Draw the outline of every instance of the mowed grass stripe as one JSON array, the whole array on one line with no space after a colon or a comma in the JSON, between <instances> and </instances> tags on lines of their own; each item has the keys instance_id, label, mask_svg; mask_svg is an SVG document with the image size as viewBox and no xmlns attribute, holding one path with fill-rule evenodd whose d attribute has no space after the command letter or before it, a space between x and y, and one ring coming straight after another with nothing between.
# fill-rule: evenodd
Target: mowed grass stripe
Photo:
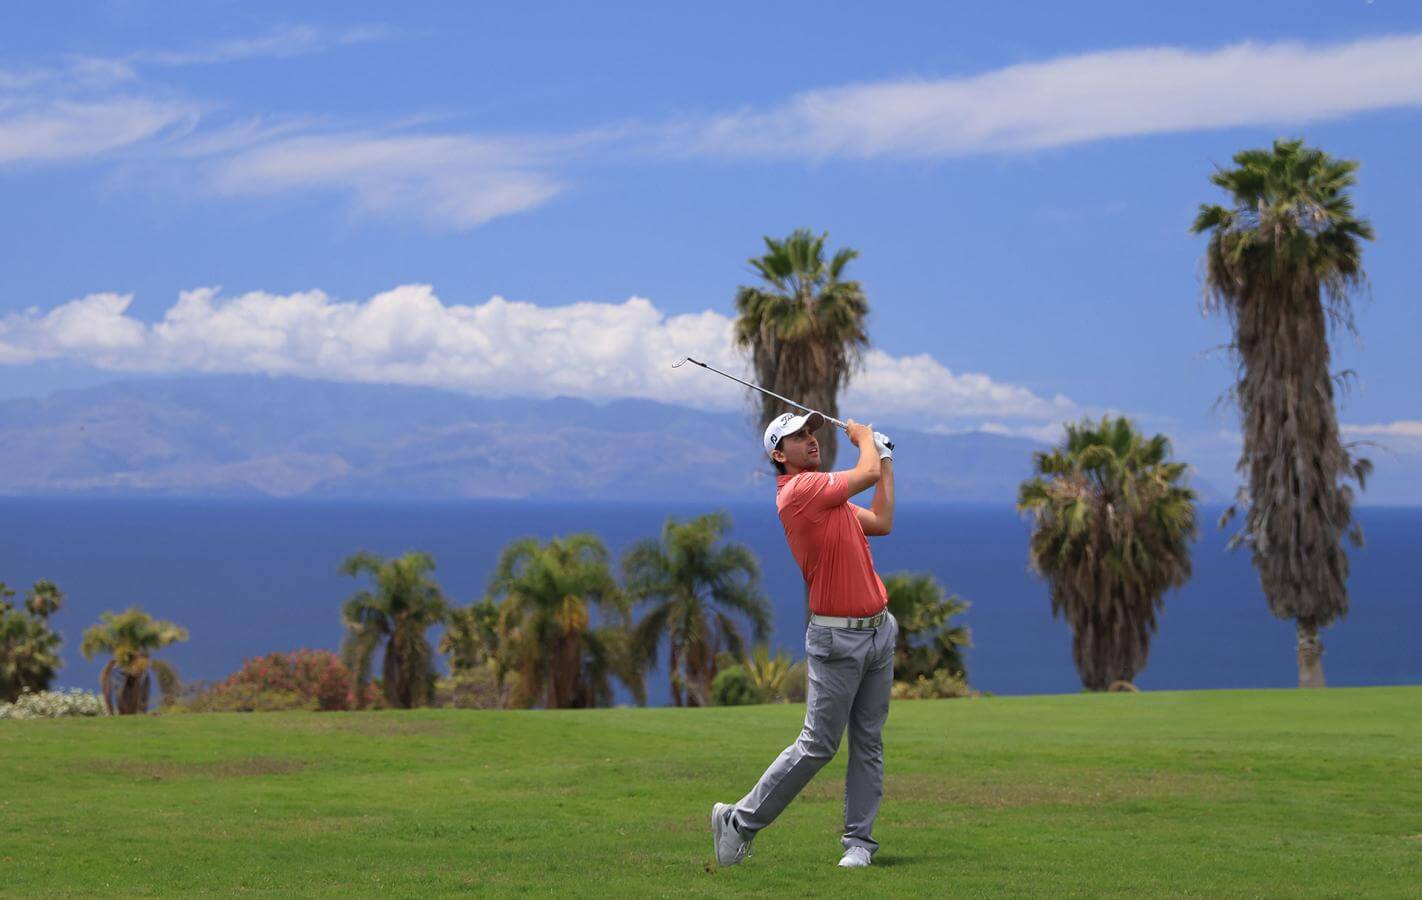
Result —
<instances>
[{"instance_id":1,"label":"mowed grass stripe","mask_svg":"<svg viewBox=\"0 0 1422 900\"><path fill-rule=\"evenodd\" d=\"M773 894L1128 895L1415 895L1422 873L1422 687L995 698L895 703L886 729L887 789L877 833L883 847L871 870L836 870L844 751L757 842L751 862L723 872L710 867L709 805L740 796L799 728L798 707L488 712L433 710L351 713L220 714L0 723L0 892L21 895L264 893L296 895L351 893Z\"/></svg>"}]
</instances>

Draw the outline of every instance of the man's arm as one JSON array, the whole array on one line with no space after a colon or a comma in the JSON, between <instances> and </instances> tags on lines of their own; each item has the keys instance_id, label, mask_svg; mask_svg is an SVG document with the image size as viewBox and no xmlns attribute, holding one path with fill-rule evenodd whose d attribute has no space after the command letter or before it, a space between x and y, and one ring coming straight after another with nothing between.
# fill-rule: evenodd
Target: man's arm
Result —
<instances>
[{"instance_id":1,"label":"man's arm","mask_svg":"<svg viewBox=\"0 0 1422 900\"><path fill-rule=\"evenodd\" d=\"M870 508L855 507L855 511L861 526L867 536L881 536L890 534L892 527L895 503L894 494L894 480L892 459L882 459L881 464L881 476Z\"/></svg>"},{"instance_id":2,"label":"man's arm","mask_svg":"<svg viewBox=\"0 0 1422 900\"><path fill-rule=\"evenodd\" d=\"M848 486L848 496L852 497L879 482L881 475L881 462L873 437L872 431L868 426L849 420L846 429L849 439L859 450L859 460L853 469L841 473Z\"/></svg>"}]
</instances>

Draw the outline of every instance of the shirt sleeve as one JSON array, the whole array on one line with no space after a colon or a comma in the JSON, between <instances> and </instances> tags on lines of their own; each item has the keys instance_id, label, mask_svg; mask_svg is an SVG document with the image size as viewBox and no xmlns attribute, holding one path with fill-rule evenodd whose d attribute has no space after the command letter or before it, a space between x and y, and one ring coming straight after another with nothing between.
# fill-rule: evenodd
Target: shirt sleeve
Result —
<instances>
[{"instance_id":1,"label":"shirt sleeve","mask_svg":"<svg viewBox=\"0 0 1422 900\"><path fill-rule=\"evenodd\" d=\"M835 473L806 472L794 478L793 497L797 505L807 512L823 511L844 504L849 500L848 483L842 475Z\"/></svg>"}]
</instances>

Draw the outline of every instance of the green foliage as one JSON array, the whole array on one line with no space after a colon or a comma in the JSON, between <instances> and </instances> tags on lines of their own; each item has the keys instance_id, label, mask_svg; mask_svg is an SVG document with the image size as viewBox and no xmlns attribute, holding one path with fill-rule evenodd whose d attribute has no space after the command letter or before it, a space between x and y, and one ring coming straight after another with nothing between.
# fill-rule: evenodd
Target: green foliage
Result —
<instances>
[{"instance_id":1,"label":"green foliage","mask_svg":"<svg viewBox=\"0 0 1422 900\"><path fill-rule=\"evenodd\" d=\"M0 582L0 702L13 703L26 691L41 692L49 688L62 664L59 649L61 638L49 625L47 617L50 610L43 606L36 607L43 612L34 612L27 603L27 610L18 610L7 600L15 593Z\"/></svg>"},{"instance_id":2,"label":"green foliage","mask_svg":"<svg viewBox=\"0 0 1422 900\"><path fill-rule=\"evenodd\" d=\"M756 640L762 640L770 633L771 606L759 588L760 567L752 551L743 544L721 542L731 523L725 513L712 513L682 523L668 518L659 539L641 540L625 554L622 563L629 598L648 607L632 636L633 649L644 661L651 661L664 637L668 646L668 669L673 705L703 706L708 704L718 653L727 652L739 659L746 645L739 621L748 621Z\"/></svg>"},{"instance_id":3,"label":"green foliage","mask_svg":"<svg viewBox=\"0 0 1422 900\"><path fill-rule=\"evenodd\" d=\"M1234 157L1236 168L1217 171L1211 181L1231 194L1231 206L1202 205L1192 231L1211 234L1206 255L1206 309L1225 313L1231 323L1238 368L1232 393L1240 408L1243 439L1239 468L1248 482L1222 524L1244 507L1243 527L1231 543L1248 545L1272 613L1299 623L1301 684L1323 684L1317 630L1347 613L1349 562L1343 544L1345 534L1361 546L1362 532L1352 515L1353 481L1362 489L1373 464L1353 457L1339 435L1329 351L1329 326L1354 331L1351 296L1363 287L1362 242L1373 239L1372 225L1355 214L1350 193L1359 164L1334 158L1299 141L1280 141L1268 149L1245 150Z\"/></svg>"},{"instance_id":4,"label":"green foliage","mask_svg":"<svg viewBox=\"0 0 1422 900\"><path fill-rule=\"evenodd\" d=\"M439 651L448 655L451 669L457 671L478 669L496 660L499 648L498 607L489 597L480 602L450 610L447 617L445 631L440 641Z\"/></svg>"},{"instance_id":5,"label":"green foliage","mask_svg":"<svg viewBox=\"0 0 1422 900\"><path fill-rule=\"evenodd\" d=\"M46 620L60 610L63 605L64 596L55 583L42 579L35 582L27 593L26 600L26 610L33 615Z\"/></svg>"},{"instance_id":6,"label":"green foliage","mask_svg":"<svg viewBox=\"0 0 1422 900\"><path fill-rule=\"evenodd\" d=\"M448 677L439 679L436 684L436 706L445 708L468 709L501 709L507 704L508 687L501 683L494 666L490 664L456 670Z\"/></svg>"},{"instance_id":7,"label":"green foliage","mask_svg":"<svg viewBox=\"0 0 1422 900\"><path fill-rule=\"evenodd\" d=\"M959 698L977 696L978 692L971 689L962 673L941 668L927 675L919 674L910 679L895 681L892 687L892 698L898 700Z\"/></svg>"},{"instance_id":8,"label":"green foliage","mask_svg":"<svg viewBox=\"0 0 1422 900\"><path fill-rule=\"evenodd\" d=\"M320 709L318 697L305 696L293 690L275 690L252 683L237 683L220 685L179 701L164 708L164 712L171 713L188 712L196 713L217 712L275 712L301 710L316 711Z\"/></svg>"},{"instance_id":9,"label":"green foliage","mask_svg":"<svg viewBox=\"0 0 1422 900\"><path fill-rule=\"evenodd\" d=\"M587 533L552 539L545 545L532 538L512 542L502 551L489 593L498 606L499 670L517 675L510 701L517 706L591 707L612 705L612 680L614 676L631 690L638 703L645 703L644 667L627 634L631 606L617 586L609 568L607 549L597 537ZM594 622L594 611L603 621Z\"/></svg>"},{"instance_id":10,"label":"green foliage","mask_svg":"<svg viewBox=\"0 0 1422 900\"><path fill-rule=\"evenodd\" d=\"M1049 582L1053 615L1064 616L1073 630L1073 659L1087 690L1105 690L1114 680L1132 681L1144 667L1165 590L1183 585L1191 575L1190 545L1196 534L1195 492L1181 484L1187 469L1184 463L1169 462L1170 442L1163 434L1147 439L1126 419L1105 417L1098 423L1067 424L1065 441L1052 451L1035 453L1037 476L1021 484L1017 509L1033 516L1029 556L1032 567Z\"/></svg>"},{"instance_id":11,"label":"green foliage","mask_svg":"<svg viewBox=\"0 0 1422 900\"><path fill-rule=\"evenodd\" d=\"M742 665L730 665L720 670L712 683L711 696L715 706L733 706L759 704L766 702L761 691L748 671Z\"/></svg>"},{"instance_id":12,"label":"green foliage","mask_svg":"<svg viewBox=\"0 0 1422 900\"><path fill-rule=\"evenodd\" d=\"M738 347L749 353L760 386L795 399L830 416L838 416L838 393L844 389L868 342L866 323L868 303L860 283L843 278L847 264L858 256L857 251L844 247L825 260L826 233L816 236L807 229L799 229L783 240L764 237L766 254L748 261L762 279L761 285L739 287L735 299L737 314L735 338ZM790 408L767 395L757 395L761 407L760 428L764 429L772 419ZM832 429L820 434L822 466L830 471L836 456L836 436Z\"/></svg>"},{"instance_id":13,"label":"green foliage","mask_svg":"<svg viewBox=\"0 0 1422 900\"><path fill-rule=\"evenodd\" d=\"M376 589L359 591L346 602L342 613L347 632L342 651L343 659L356 678L358 705L363 703L374 655L383 647L382 683L386 704L400 709L426 705L432 700L436 675L434 652L426 636L429 628L445 621L446 605L438 584L429 574L436 566L430 554L411 552L390 561L364 550L347 558L340 567L341 573L355 577L365 574L374 578Z\"/></svg>"},{"instance_id":14,"label":"green foliage","mask_svg":"<svg viewBox=\"0 0 1422 900\"><path fill-rule=\"evenodd\" d=\"M772 656L767 645L756 646L750 656L738 659L729 652L719 653L716 660L718 672L734 668L745 675L755 689L758 703L804 702L806 689L806 667L803 661L797 663L786 651L778 650ZM728 705L714 700L716 705Z\"/></svg>"},{"instance_id":15,"label":"green foliage","mask_svg":"<svg viewBox=\"0 0 1422 900\"><path fill-rule=\"evenodd\" d=\"M153 659L152 652L189 639L187 630L169 621L156 619L134 606L122 613L103 612L100 621L85 631L81 643L81 653L91 661L98 653L112 656L100 674L100 692L110 713L133 714L146 712L151 688L151 675L156 673L164 703L170 703L177 697L180 687L176 670L165 661Z\"/></svg>"},{"instance_id":16,"label":"green foliage","mask_svg":"<svg viewBox=\"0 0 1422 900\"><path fill-rule=\"evenodd\" d=\"M961 649L971 646L970 632L965 626L953 624L950 620L966 612L971 605L956 595L949 596L931 575L900 572L891 574L883 580L889 599L889 609L899 624L895 655L895 680L913 682L922 677L932 677L938 669L957 674L966 681L967 675Z\"/></svg>"}]
</instances>

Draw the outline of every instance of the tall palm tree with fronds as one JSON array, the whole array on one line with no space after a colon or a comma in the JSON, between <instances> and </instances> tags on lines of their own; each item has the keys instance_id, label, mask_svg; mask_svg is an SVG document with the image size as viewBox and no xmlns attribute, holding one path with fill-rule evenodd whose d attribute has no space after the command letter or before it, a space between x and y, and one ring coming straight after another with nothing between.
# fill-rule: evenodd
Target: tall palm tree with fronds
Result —
<instances>
[{"instance_id":1,"label":"tall palm tree with fronds","mask_svg":"<svg viewBox=\"0 0 1422 900\"><path fill-rule=\"evenodd\" d=\"M1196 534L1195 492L1181 483L1188 466L1170 460L1170 442L1163 434L1147 439L1126 419L1105 417L1098 423L1067 424L1064 442L1053 450L1034 454L1036 476L1021 485L1017 509L1033 516L1029 558L1032 566L1048 581L1053 614L1065 617L1073 632L1073 659L1086 690L1104 690L1117 681L1131 682L1146 663L1150 641L1167 589L1184 585L1191 573L1190 545Z\"/></svg>"},{"instance_id":2,"label":"tall palm tree with fronds","mask_svg":"<svg viewBox=\"0 0 1422 900\"><path fill-rule=\"evenodd\" d=\"M375 580L375 590L360 590L344 604L343 617L347 632L343 648L344 660L355 676L357 705L362 708L373 659L383 645L382 692L389 707L410 708L426 705L432 700L437 673L434 652L426 635L429 628L445 621L446 607L442 592L431 574L436 564L428 553L410 552L390 560L364 550L344 559L339 572L355 577L366 573Z\"/></svg>"},{"instance_id":3,"label":"tall palm tree with fronds","mask_svg":"<svg viewBox=\"0 0 1422 900\"><path fill-rule=\"evenodd\" d=\"M766 254L748 261L763 280L759 285L739 287L736 297L735 339L738 347L749 354L760 386L792 398L833 417L838 417L838 395L846 386L868 343L866 324L869 303L859 282L844 279L845 268L859 253L844 247L825 260L826 233L817 236L801 228L782 241L765 236ZM760 394L760 429L789 408L776 399ZM821 463L825 470L832 469L838 449L833 431L820 434Z\"/></svg>"},{"instance_id":4,"label":"tall palm tree with fronds","mask_svg":"<svg viewBox=\"0 0 1422 900\"><path fill-rule=\"evenodd\" d=\"M63 593L56 584L48 580L42 579L35 582L27 593L26 602L26 609L32 614L42 619L47 620L62 608L64 597Z\"/></svg>"},{"instance_id":5,"label":"tall palm tree with fronds","mask_svg":"<svg viewBox=\"0 0 1422 900\"><path fill-rule=\"evenodd\" d=\"M522 706L542 705L548 708L591 708L613 704L613 677L623 682L638 703L645 703L643 668L627 642L628 604L611 573L607 548L593 535L586 533L551 539L546 545L531 537L515 541L503 549L489 590L499 607L500 655L503 666L518 676L512 702Z\"/></svg>"},{"instance_id":6,"label":"tall palm tree with fronds","mask_svg":"<svg viewBox=\"0 0 1422 900\"><path fill-rule=\"evenodd\" d=\"M499 637L498 630L498 607L489 597L465 607L455 608L448 611L445 632L440 641L439 651L449 656L451 669L456 671L473 669L487 664L497 659Z\"/></svg>"},{"instance_id":7,"label":"tall palm tree with fronds","mask_svg":"<svg viewBox=\"0 0 1422 900\"><path fill-rule=\"evenodd\" d=\"M894 667L895 680L913 682L920 677L931 679L936 671L944 669L967 680L963 650L972 645L968 627L951 621L966 612L970 604L956 595L949 595L932 575L898 572L884 578L889 608L899 625Z\"/></svg>"},{"instance_id":8,"label":"tall palm tree with fronds","mask_svg":"<svg viewBox=\"0 0 1422 900\"><path fill-rule=\"evenodd\" d=\"M169 621L156 619L134 606L122 613L103 612L100 622L85 630L80 649L86 659L92 660L96 654L105 653L112 655L99 676L101 692L107 711L123 715L147 712L152 674L156 674L164 702L170 702L176 698L180 685L178 674L172 665L163 660L154 659L152 653L174 643L188 641L188 630Z\"/></svg>"},{"instance_id":9,"label":"tall palm tree with fronds","mask_svg":"<svg viewBox=\"0 0 1422 900\"><path fill-rule=\"evenodd\" d=\"M716 655L724 650L737 659L744 657L745 643L737 617L749 621L756 641L767 639L771 625L770 605L759 589L759 565L752 551L742 544L720 542L731 524L725 513L712 513L682 523L668 518L660 538L639 541L623 556L624 581L632 598L653 604L633 632L633 642L644 659L651 660L664 636L668 645L668 671L673 705L704 706L711 704L711 684L716 674Z\"/></svg>"},{"instance_id":10,"label":"tall palm tree with fronds","mask_svg":"<svg viewBox=\"0 0 1422 900\"><path fill-rule=\"evenodd\" d=\"M14 702L24 690L41 691L49 688L62 664L59 652L60 636L50 628L44 618L16 609L0 601L0 702Z\"/></svg>"},{"instance_id":11,"label":"tall palm tree with fronds","mask_svg":"<svg viewBox=\"0 0 1422 900\"><path fill-rule=\"evenodd\" d=\"M48 689L62 664L59 652L61 638L49 625L49 618L62 607L63 593L50 581L40 579L27 593L24 610L17 610L9 599L15 595L14 590L0 582L0 702L14 702L23 690L40 691Z\"/></svg>"},{"instance_id":12,"label":"tall palm tree with fronds","mask_svg":"<svg viewBox=\"0 0 1422 900\"><path fill-rule=\"evenodd\" d=\"M1347 612L1349 561L1343 546L1344 533L1361 546L1362 533L1352 518L1352 479L1361 489L1372 466L1368 460L1353 459L1338 434L1329 346L1329 325L1354 332L1351 297L1364 283L1361 242L1373 239L1371 224L1355 215L1350 193L1358 163L1334 158L1299 141L1275 141L1272 150L1247 150L1233 157L1237 168L1217 171L1211 181L1231 194L1231 206L1203 205L1193 225L1194 233L1211 233L1206 254L1206 308L1226 314L1233 328L1232 348L1239 362L1233 393L1239 405L1243 429L1243 448L1238 467L1248 481L1225 520L1244 507L1243 527L1232 544L1248 544L1271 612L1295 621L1300 687L1324 686L1319 630Z\"/></svg>"}]
</instances>

